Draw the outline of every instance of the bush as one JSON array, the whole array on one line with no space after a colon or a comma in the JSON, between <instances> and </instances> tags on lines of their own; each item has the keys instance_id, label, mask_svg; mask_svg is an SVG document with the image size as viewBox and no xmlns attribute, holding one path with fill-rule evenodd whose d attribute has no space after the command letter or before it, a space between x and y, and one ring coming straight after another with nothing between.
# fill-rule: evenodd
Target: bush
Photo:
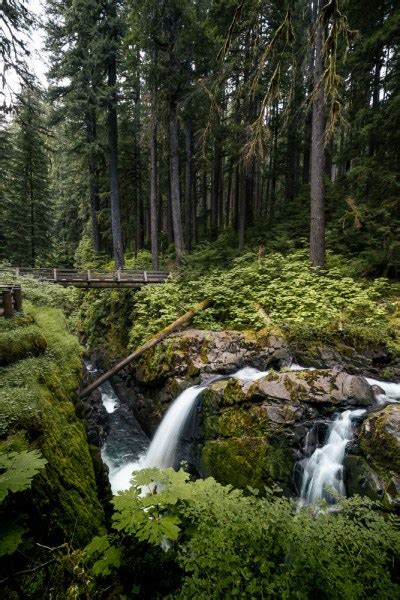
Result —
<instances>
[{"instance_id":1,"label":"bush","mask_svg":"<svg viewBox=\"0 0 400 600\"><path fill-rule=\"evenodd\" d=\"M388 600L399 595L400 587L397 571L400 553L399 519L392 515L385 518L370 500L358 498L340 500L337 513L306 508L299 510L293 501L278 496L276 490L268 490L267 498L258 497L256 489L249 496L229 486L224 487L211 478L192 482L184 471L147 469L134 474L132 488L115 497L114 526L118 532L117 536L98 538L89 546L87 556L95 575L101 579L117 571L116 580L121 581L118 570L133 564L138 550L133 544L139 544L143 567L140 572L131 570L130 586L134 582L138 595L142 592L140 585L147 577L143 554L157 561L154 550L158 548L161 563L166 550L181 579L174 589L170 589L171 597L187 599L252 598L344 599L353 600L371 597ZM157 582L159 578L174 580L172 574L164 571L154 577L152 595L157 597Z\"/></svg>"},{"instance_id":2,"label":"bush","mask_svg":"<svg viewBox=\"0 0 400 600\"><path fill-rule=\"evenodd\" d=\"M194 276L192 272L165 284L145 287L136 294L133 303L133 324L130 334L130 343L133 348L176 318L195 302L208 297L213 299L213 305L195 317L192 325L206 329L260 329L266 327L284 330L290 337L304 339L320 338L327 339L333 336L345 336L375 342L384 342L397 349L398 345L397 332L391 321L396 309L395 298L388 300L389 284L383 279L377 279L373 282L359 281L349 276L347 267L338 266L337 258L332 259L333 267L322 275L311 269L304 251L298 251L286 256L275 252L260 260L256 260L254 253L247 253L232 261L231 269L214 269L210 272Z\"/></svg>"}]
</instances>

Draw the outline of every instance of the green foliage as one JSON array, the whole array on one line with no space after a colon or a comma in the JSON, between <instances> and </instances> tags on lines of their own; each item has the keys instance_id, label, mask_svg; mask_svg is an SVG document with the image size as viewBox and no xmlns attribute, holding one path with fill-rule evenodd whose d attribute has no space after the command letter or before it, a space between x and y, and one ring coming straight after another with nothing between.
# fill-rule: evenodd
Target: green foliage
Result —
<instances>
[{"instance_id":1,"label":"green foliage","mask_svg":"<svg viewBox=\"0 0 400 600\"><path fill-rule=\"evenodd\" d=\"M36 450L31 451L13 452L0 452L0 505L4 502L8 494L23 491L30 487L33 478L47 463L46 459L41 458L41 453ZM5 511L3 506L0 510L0 556L14 553L22 541L22 536L28 530L20 524L20 518L11 518Z\"/></svg>"},{"instance_id":2,"label":"green foliage","mask_svg":"<svg viewBox=\"0 0 400 600\"><path fill-rule=\"evenodd\" d=\"M332 257L333 267L321 275L310 269L305 252L298 251L286 256L275 252L260 260L255 260L254 254L248 253L232 261L231 268L223 270L215 268L203 275L196 275L192 272L178 280L172 280L162 285L146 287L136 294L134 301L133 325L130 335L131 347L135 346L179 316L193 303L208 297L213 299L213 305L195 317L194 326L207 329L260 329L266 326L283 330L290 336L303 339L338 337L360 338L369 341L384 342L396 347L397 333L390 320L396 309L395 300L385 299L389 294L390 286L383 278L370 282L353 279L348 272L348 266L340 264L336 257ZM261 306L262 313L258 310L257 305Z\"/></svg>"},{"instance_id":3,"label":"green foliage","mask_svg":"<svg viewBox=\"0 0 400 600\"><path fill-rule=\"evenodd\" d=\"M4 453L0 451L0 504L4 500L8 493L22 491L30 487L31 482L34 476L46 465L47 461L41 457L40 451L28 451Z\"/></svg>"},{"instance_id":4,"label":"green foliage","mask_svg":"<svg viewBox=\"0 0 400 600\"><path fill-rule=\"evenodd\" d=\"M118 568L121 563L121 550L111 545L107 536L96 536L86 548L86 557L89 562L94 560L92 567L93 574L97 577L100 576L106 576L110 574L112 569Z\"/></svg>"},{"instance_id":5,"label":"green foliage","mask_svg":"<svg viewBox=\"0 0 400 600\"><path fill-rule=\"evenodd\" d=\"M356 600L371 597L388 600L398 596L400 587L395 568L400 556L400 520L393 515L385 516L379 511L379 506L364 498L341 499L335 512L305 508L299 510L293 501L280 497L276 490L268 490L265 498L260 497L257 490L249 490L248 494L220 484L211 478L193 481L182 471L146 469L133 475L131 489L114 498L114 525L118 533L107 538L96 538L86 551L90 557L106 554L113 545L122 549L121 565L130 563L134 542L142 544L141 551L155 557L148 544L156 548L162 546L169 556L181 576L175 588L169 590L172 598L297 598L306 600L316 598ZM131 574L129 585L141 586L147 579L145 570ZM153 594L157 595L157 582L153 581ZM106 563L104 571L98 569L102 577L108 572ZM163 578L168 578L168 572L163 572Z\"/></svg>"}]
</instances>

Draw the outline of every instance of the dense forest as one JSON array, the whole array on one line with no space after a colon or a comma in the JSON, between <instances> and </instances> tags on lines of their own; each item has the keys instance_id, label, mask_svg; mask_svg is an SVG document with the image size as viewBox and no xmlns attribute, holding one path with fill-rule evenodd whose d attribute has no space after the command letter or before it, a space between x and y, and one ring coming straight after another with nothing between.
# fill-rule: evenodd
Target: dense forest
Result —
<instances>
[{"instance_id":1,"label":"dense forest","mask_svg":"<svg viewBox=\"0 0 400 600\"><path fill-rule=\"evenodd\" d=\"M391 0L0 0L0 597L9 600L252 599L291 600L394 600L400 593L400 3Z\"/></svg>"},{"instance_id":2,"label":"dense forest","mask_svg":"<svg viewBox=\"0 0 400 600\"><path fill-rule=\"evenodd\" d=\"M397 276L399 265L398 231L399 99L399 10L396 2L388 0L365 2L254 1L106 2L52 0L46 3L43 24L49 61L48 89L42 90L24 65L22 33L31 25L28 11L18 10L19 2L5 2L4 33L10 28L14 33L14 43L2 42L6 77L15 68L23 81L16 95L4 94L4 113L1 132L1 254L8 263L33 266L81 264L99 254L100 262L113 255L117 268L124 266L124 256L136 255L141 249L151 249L153 267L157 269L161 257L174 255L178 263L199 244L215 240L221 234L240 249L250 242L281 250L305 246L309 238L311 263L324 267L326 239L329 248L344 255L359 256L365 273Z\"/></svg>"}]
</instances>

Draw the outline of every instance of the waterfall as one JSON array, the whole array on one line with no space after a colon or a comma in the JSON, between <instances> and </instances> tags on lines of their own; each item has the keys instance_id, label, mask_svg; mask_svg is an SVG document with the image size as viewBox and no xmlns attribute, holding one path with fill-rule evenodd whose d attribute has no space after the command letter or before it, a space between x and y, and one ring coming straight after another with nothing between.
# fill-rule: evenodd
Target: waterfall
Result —
<instances>
[{"instance_id":1,"label":"waterfall","mask_svg":"<svg viewBox=\"0 0 400 600\"><path fill-rule=\"evenodd\" d=\"M176 451L183 430L190 416L195 405L196 399L207 386L192 386L182 392L169 408L156 432L156 433L145 456L142 461L141 468L154 467L165 468L175 466Z\"/></svg>"},{"instance_id":2,"label":"waterfall","mask_svg":"<svg viewBox=\"0 0 400 600\"><path fill-rule=\"evenodd\" d=\"M300 497L300 504L313 504L323 498L329 503L334 503L334 498L329 490L335 490L340 496L345 494L343 478L343 463L346 447L353 437L353 421L366 413L365 409L358 409L354 410L347 410L336 417L329 427L325 443L321 448L316 448L309 458L303 460L303 473ZM307 456L309 438L307 434L304 450Z\"/></svg>"},{"instance_id":3,"label":"waterfall","mask_svg":"<svg viewBox=\"0 0 400 600\"><path fill-rule=\"evenodd\" d=\"M392 382L385 382L366 377L368 383L372 386L377 386L383 390L384 394L377 394L377 401L383 402L400 403L400 384Z\"/></svg>"}]
</instances>

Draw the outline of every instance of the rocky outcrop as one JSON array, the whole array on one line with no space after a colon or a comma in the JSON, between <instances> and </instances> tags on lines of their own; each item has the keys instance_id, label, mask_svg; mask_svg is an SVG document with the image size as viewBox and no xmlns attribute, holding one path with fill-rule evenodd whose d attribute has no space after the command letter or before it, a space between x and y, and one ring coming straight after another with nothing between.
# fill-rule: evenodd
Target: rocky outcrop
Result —
<instances>
[{"instance_id":1,"label":"rocky outcrop","mask_svg":"<svg viewBox=\"0 0 400 600\"><path fill-rule=\"evenodd\" d=\"M341 368L352 374L360 374L381 379L392 380L400 378L400 363L399 356L393 353L385 346L381 344L370 344L348 339L332 340L329 345L317 341L300 343L297 341L289 346L295 361L306 366L320 368Z\"/></svg>"},{"instance_id":2,"label":"rocky outcrop","mask_svg":"<svg viewBox=\"0 0 400 600\"><path fill-rule=\"evenodd\" d=\"M267 332L251 333L232 331L226 331L216 332L191 329L171 336L160 344L144 354L134 367L135 375L138 382L148 385L158 385L172 377L186 377L195 378L201 374L220 373L231 373L243 366L250 365L262 369L272 366L282 366L291 362L290 356L286 342L282 337Z\"/></svg>"},{"instance_id":3,"label":"rocky outcrop","mask_svg":"<svg viewBox=\"0 0 400 600\"><path fill-rule=\"evenodd\" d=\"M348 479L355 483L358 477L359 484L348 491L361 494L368 487L368 496L381 498L387 506L400 508L400 405L394 404L388 406L377 412L372 413L364 422L361 428L359 439L359 445L361 457L357 457L358 461L355 469L350 463Z\"/></svg>"},{"instance_id":4,"label":"rocky outcrop","mask_svg":"<svg viewBox=\"0 0 400 600\"><path fill-rule=\"evenodd\" d=\"M261 489L276 483L288 494L295 494L293 476L295 465L301 456L306 434L315 424L319 424L323 434L333 413L351 406L368 406L374 403L374 395L371 387L364 378L347 374L337 370L273 372L255 382L232 379L217 382L203 392L202 440L199 461L202 475L211 475L221 482L240 487L248 485Z\"/></svg>"}]
</instances>

